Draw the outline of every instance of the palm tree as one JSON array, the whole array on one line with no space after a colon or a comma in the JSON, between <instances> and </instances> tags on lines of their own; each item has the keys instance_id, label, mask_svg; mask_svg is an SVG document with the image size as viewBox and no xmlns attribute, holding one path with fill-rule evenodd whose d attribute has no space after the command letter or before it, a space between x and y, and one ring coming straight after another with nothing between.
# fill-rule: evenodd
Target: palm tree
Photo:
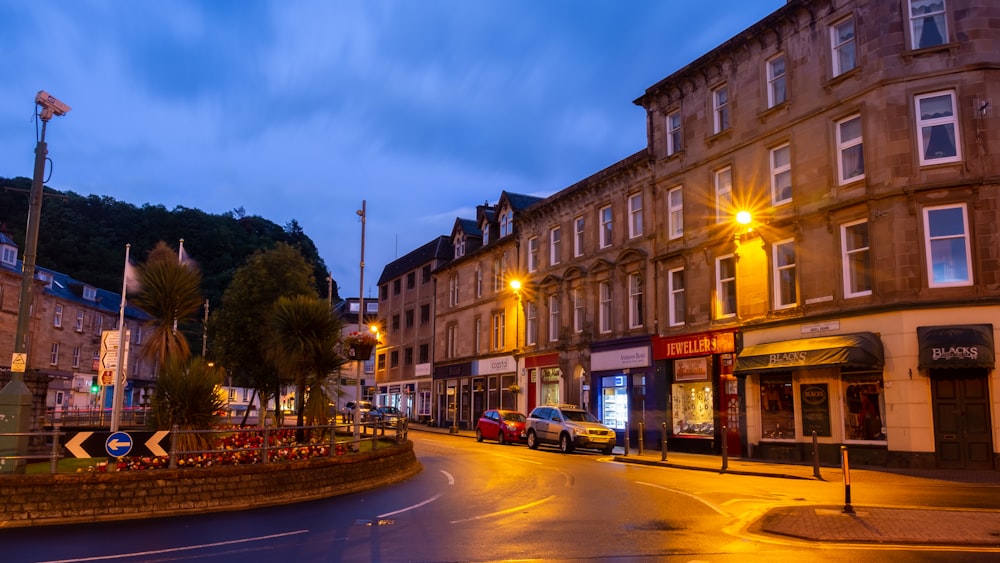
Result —
<instances>
[{"instance_id":1,"label":"palm tree","mask_svg":"<svg viewBox=\"0 0 1000 563\"><path fill-rule=\"evenodd\" d=\"M163 365L158 379L151 410L151 427L161 430L169 430L175 425L182 430L201 430L209 428L216 418L218 412L225 408L225 402L216 390L224 379L224 371L199 357L187 359L172 357ZM183 451L194 451L207 449L210 441L206 434L192 434L180 434L177 448Z\"/></svg>"},{"instance_id":2,"label":"palm tree","mask_svg":"<svg viewBox=\"0 0 1000 563\"><path fill-rule=\"evenodd\" d=\"M275 304L270 324L271 334L268 350L271 361L277 369L287 374L296 384L297 425L301 427L307 414L310 423L326 423L329 399L324 387L324 381L328 375L338 370L344 361L336 349L342 327L342 321L332 313L328 303L324 300L302 295L291 297L281 296ZM304 401L307 390L309 390L308 400Z\"/></svg>"},{"instance_id":3,"label":"palm tree","mask_svg":"<svg viewBox=\"0 0 1000 563\"><path fill-rule=\"evenodd\" d=\"M151 359L162 367L172 358L189 359L191 352L186 337L177 328L177 324L193 318L202 308L203 300L200 288L201 275L197 267L191 262L181 263L177 254L162 240L150 253L146 262L138 267L139 291L133 303L153 318L145 325L151 329L150 337L143 346L142 353L143 357Z\"/></svg>"}]
</instances>

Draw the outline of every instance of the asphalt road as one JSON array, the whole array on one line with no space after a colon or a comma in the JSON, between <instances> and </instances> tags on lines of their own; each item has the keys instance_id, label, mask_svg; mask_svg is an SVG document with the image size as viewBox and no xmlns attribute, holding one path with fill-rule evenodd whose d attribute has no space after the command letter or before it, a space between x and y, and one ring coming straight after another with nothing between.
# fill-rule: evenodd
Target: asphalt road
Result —
<instances>
[{"instance_id":1,"label":"asphalt road","mask_svg":"<svg viewBox=\"0 0 1000 563\"><path fill-rule=\"evenodd\" d=\"M467 561L533 560L545 561L792 562L806 561L994 561L997 552L951 548L914 548L820 544L750 533L750 525L767 509L785 504L834 502L843 493L839 483L719 474L617 463L612 458L586 452L564 455L553 449L530 450L523 446L502 446L446 435L411 432L424 471L406 482L376 490L297 505L190 517L101 524L0 530L0 561L14 563L44 561L240 561L244 562ZM951 490L914 491L904 482L864 493L878 496L878 502L910 501L916 494L929 501L953 495Z\"/></svg>"}]
</instances>

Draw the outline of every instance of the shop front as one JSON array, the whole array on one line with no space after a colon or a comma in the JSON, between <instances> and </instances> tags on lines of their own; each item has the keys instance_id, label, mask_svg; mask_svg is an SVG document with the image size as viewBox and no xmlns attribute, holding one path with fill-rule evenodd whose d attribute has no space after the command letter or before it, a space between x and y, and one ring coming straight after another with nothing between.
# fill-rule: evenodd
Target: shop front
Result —
<instances>
[{"instance_id":1,"label":"shop front","mask_svg":"<svg viewBox=\"0 0 1000 563\"><path fill-rule=\"evenodd\" d=\"M473 362L463 362L454 364L435 366L433 374L434 400L434 407L433 420L435 425L443 427L449 427L457 429L470 428L469 423L471 419L470 389L473 370Z\"/></svg>"},{"instance_id":2,"label":"shop front","mask_svg":"<svg viewBox=\"0 0 1000 563\"><path fill-rule=\"evenodd\" d=\"M668 431L668 449L689 452L720 452L724 438L728 453L740 456L745 444L744 434L741 430L741 401L737 380L733 374L733 364L735 348L735 331L719 331L693 334L676 337L655 337L652 342L653 357L658 372L666 383L665 416Z\"/></svg>"},{"instance_id":3,"label":"shop front","mask_svg":"<svg viewBox=\"0 0 1000 563\"><path fill-rule=\"evenodd\" d=\"M528 381L526 399L526 413L539 405L563 404L565 400L562 372L559 366L559 355L558 352L524 357Z\"/></svg>"},{"instance_id":4,"label":"shop front","mask_svg":"<svg viewBox=\"0 0 1000 563\"><path fill-rule=\"evenodd\" d=\"M809 460L815 433L822 462L837 463L840 444L852 444L852 459L865 464L885 465L887 445L885 388L883 380L884 353L881 338L871 331L762 343L744 347L736 356L735 375L745 379L745 394L748 452L751 457L788 461Z\"/></svg>"},{"instance_id":5,"label":"shop front","mask_svg":"<svg viewBox=\"0 0 1000 563\"><path fill-rule=\"evenodd\" d=\"M654 429L650 428L663 418L656 413L664 411L664 405L658 403L657 398L666 396L657 386L653 378L649 338L620 340L592 346L590 357L591 380L597 400L597 411L595 415L607 426L615 430L619 444L624 444L626 431L630 433L630 444L638 444L639 422L647 429L646 436ZM647 395L654 404L647 405Z\"/></svg>"},{"instance_id":6,"label":"shop front","mask_svg":"<svg viewBox=\"0 0 1000 563\"><path fill-rule=\"evenodd\" d=\"M934 431L936 466L943 469L995 469L997 461L993 445L993 429L989 383L990 372L995 366L993 327L990 323L968 325L926 326L917 328L919 352L919 369L926 371L930 381Z\"/></svg>"},{"instance_id":7,"label":"shop front","mask_svg":"<svg viewBox=\"0 0 1000 563\"><path fill-rule=\"evenodd\" d=\"M498 408L516 410L516 393L511 392L511 388L516 382L516 359L512 356L500 356L478 360L473 363L472 396L472 427L474 427L482 412L488 409Z\"/></svg>"}]
</instances>

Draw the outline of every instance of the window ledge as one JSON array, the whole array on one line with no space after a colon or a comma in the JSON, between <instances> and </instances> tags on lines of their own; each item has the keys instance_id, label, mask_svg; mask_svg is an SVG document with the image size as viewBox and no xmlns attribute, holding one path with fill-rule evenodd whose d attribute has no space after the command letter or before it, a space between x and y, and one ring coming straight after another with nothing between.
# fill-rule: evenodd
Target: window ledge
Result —
<instances>
[{"instance_id":1,"label":"window ledge","mask_svg":"<svg viewBox=\"0 0 1000 563\"><path fill-rule=\"evenodd\" d=\"M767 108L758 113L758 121L762 124L775 115L782 111L786 112L790 111L791 101L786 99L785 101L773 106Z\"/></svg>"},{"instance_id":2,"label":"window ledge","mask_svg":"<svg viewBox=\"0 0 1000 563\"><path fill-rule=\"evenodd\" d=\"M913 59L924 56L947 52L948 55L953 57L958 55L960 43L952 42L925 48L909 50L900 54L900 57L905 66L913 63Z\"/></svg>"},{"instance_id":3,"label":"window ledge","mask_svg":"<svg viewBox=\"0 0 1000 563\"><path fill-rule=\"evenodd\" d=\"M825 92L830 93L834 87L852 78L859 79L861 78L862 70L860 66L858 66L851 70L836 76L826 81L826 82L823 86Z\"/></svg>"},{"instance_id":4,"label":"window ledge","mask_svg":"<svg viewBox=\"0 0 1000 563\"><path fill-rule=\"evenodd\" d=\"M733 129L731 125L729 128L718 133L713 134L706 139L706 143L710 146L720 141L725 139L729 139L733 134Z\"/></svg>"}]
</instances>

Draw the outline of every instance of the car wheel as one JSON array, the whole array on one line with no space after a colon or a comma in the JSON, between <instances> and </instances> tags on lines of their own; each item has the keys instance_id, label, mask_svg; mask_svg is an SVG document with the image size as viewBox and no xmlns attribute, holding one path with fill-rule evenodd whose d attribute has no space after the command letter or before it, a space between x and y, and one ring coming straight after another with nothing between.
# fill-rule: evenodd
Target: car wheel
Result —
<instances>
[{"instance_id":1,"label":"car wheel","mask_svg":"<svg viewBox=\"0 0 1000 563\"><path fill-rule=\"evenodd\" d=\"M612 455L613 453L614 447L613 445L605 447L601 452L605 455Z\"/></svg>"},{"instance_id":2,"label":"car wheel","mask_svg":"<svg viewBox=\"0 0 1000 563\"><path fill-rule=\"evenodd\" d=\"M481 429L477 428L476 431L476 439L478 442L482 442L484 438Z\"/></svg>"},{"instance_id":3,"label":"car wheel","mask_svg":"<svg viewBox=\"0 0 1000 563\"><path fill-rule=\"evenodd\" d=\"M563 432L560 437L559 447L562 453L568 454L573 452L574 446L568 434Z\"/></svg>"},{"instance_id":4,"label":"car wheel","mask_svg":"<svg viewBox=\"0 0 1000 563\"><path fill-rule=\"evenodd\" d=\"M533 430L528 432L527 439L527 444L530 449L538 449L539 445L536 434Z\"/></svg>"},{"instance_id":5,"label":"car wheel","mask_svg":"<svg viewBox=\"0 0 1000 563\"><path fill-rule=\"evenodd\" d=\"M498 433L497 439L499 444L502 445L506 445L507 442L505 434L505 431L501 429Z\"/></svg>"}]
</instances>

